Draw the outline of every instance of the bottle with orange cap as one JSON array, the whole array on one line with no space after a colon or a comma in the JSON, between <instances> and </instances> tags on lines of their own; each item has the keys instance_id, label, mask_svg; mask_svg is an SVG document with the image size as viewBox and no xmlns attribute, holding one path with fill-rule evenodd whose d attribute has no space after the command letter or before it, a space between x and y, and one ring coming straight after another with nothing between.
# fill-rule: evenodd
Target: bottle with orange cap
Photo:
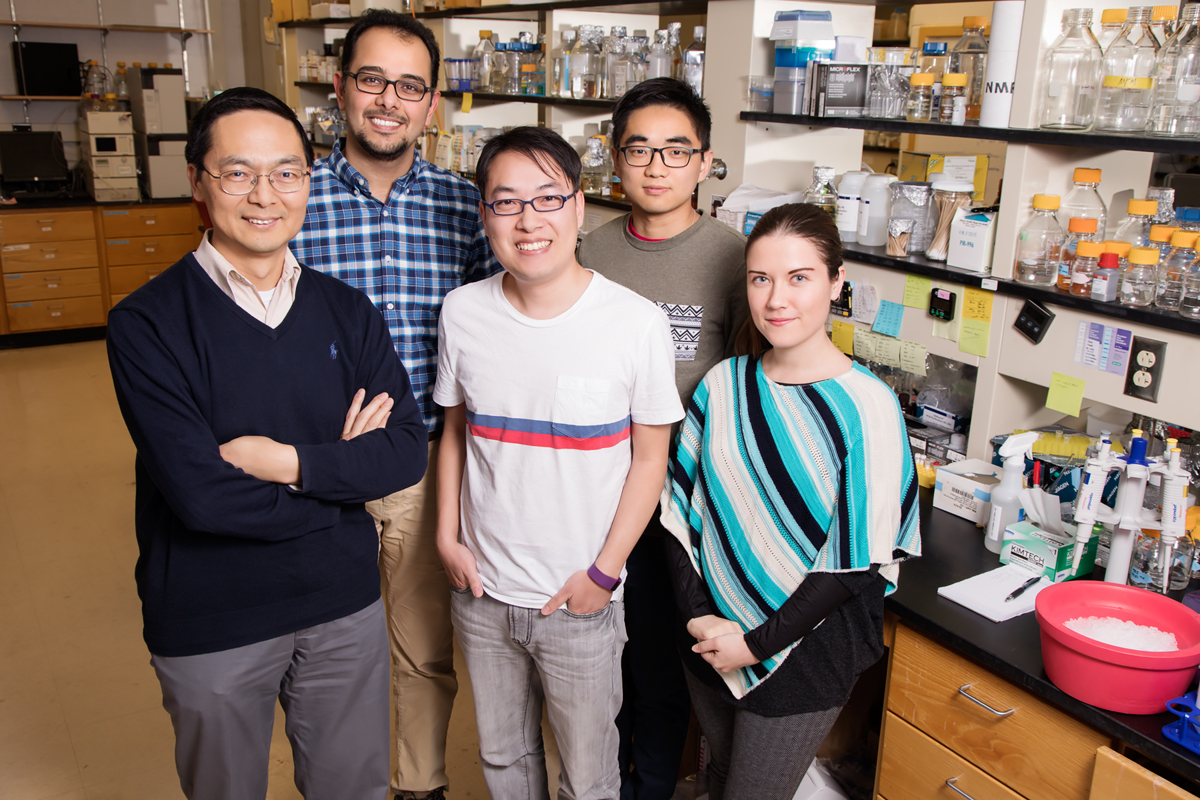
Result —
<instances>
[{"instance_id":1,"label":"bottle with orange cap","mask_svg":"<svg viewBox=\"0 0 1200 800\"><path fill-rule=\"evenodd\" d=\"M1062 33L1047 51L1041 95L1041 108L1038 119L1041 127L1053 130L1080 131L1089 129L1094 123L1098 96L1102 51L1091 30L1092 8L1074 8L1063 11Z\"/></svg>"},{"instance_id":2,"label":"bottle with orange cap","mask_svg":"<svg viewBox=\"0 0 1200 800\"><path fill-rule=\"evenodd\" d=\"M1102 175L1101 169L1080 167L1074 170L1072 179L1073 187L1063 199L1058 216L1060 220L1069 220L1075 218L1089 218L1097 220L1096 238L1101 241L1106 234L1107 207L1098 190Z\"/></svg>"},{"instance_id":3,"label":"bottle with orange cap","mask_svg":"<svg viewBox=\"0 0 1200 800\"><path fill-rule=\"evenodd\" d=\"M1146 130L1154 94L1157 55L1161 46L1150 28L1151 7L1132 7L1128 11L1125 23L1118 38L1112 42L1104 53L1100 97L1095 126L1098 131L1139 132Z\"/></svg>"},{"instance_id":4,"label":"bottle with orange cap","mask_svg":"<svg viewBox=\"0 0 1200 800\"><path fill-rule=\"evenodd\" d=\"M1179 15L1179 7L1174 5L1152 6L1151 19L1151 28L1160 44L1164 44L1173 36L1177 29L1176 21Z\"/></svg>"},{"instance_id":5,"label":"bottle with orange cap","mask_svg":"<svg viewBox=\"0 0 1200 800\"><path fill-rule=\"evenodd\" d=\"M1091 297L1092 284L1098 268L1100 259L1103 255L1103 243L1092 241L1080 241L1076 249L1076 254L1071 266L1070 280L1068 290L1070 294L1081 297Z\"/></svg>"},{"instance_id":6,"label":"bottle with orange cap","mask_svg":"<svg viewBox=\"0 0 1200 800\"><path fill-rule=\"evenodd\" d=\"M1159 267L1155 303L1158 308L1179 311L1184 293L1186 276L1196 261L1196 240L1199 235L1195 232L1176 230L1171 237L1171 250Z\"/></svg>"},{"instance_id":7,"label":"bottle with orange cap","mask_svg":"<svg viewBox=\"0 0 1200 800\"><path fill-rule=\"evenodd\" d=\"M1149 246L1156 247L1160 253L1160 261L1164 263L1172 249L1171 241L1173 233L1180 230L1179 226L1158 224L1152 224L1150 230L1149 236L1150 242Z\"/></svg>"},{"instance_id":8,"label":"bottle with orange cap","mask_svg":"<svg viewBox=\"0 0 1200 800\"><path fill-rule=\"evenodd\" d=\"M1121 224L1113 236L1115 240L1128 242L1135 247L1144 247L1150 244L1149 234L1152 223L1152 219L1158 210L1157 204L1154 200L1138 199L1130 199L1127 205L1127 218Z\"/></svg>"},{"instance_id":9,"label":"bottle with orange cap","mask_svg":"<svg viewBox=\"0 0 1200 800\"><path fill-rule=\"evenodd\" d=\"M1057 287L1064 291L1069 291L1072 284L1072 277L1073 263L1076 257L1076 251L1077 245L1083 242L1100 242L1097 233L1097 220L1087 218L1075 217L1070 219L1066 237L1062 245L1057 274Z\"/></svg>"},{"instance_id":10,"label":"bottle with orange cap","mask_svg":"<svg viewBox=\"0 0 1200 800\"><path fill-rule=\"evenodd\" d=\"M1154 301L1157 288L1157 276L1160 257L1159 251L1153 247L1132 247L1128 257L1128 266L1121 275L1118 299L1122 305L1142 307L1151 305Z\"/></svg>"},{"instance_id":11,"label":"bottle with orange cap","mask_svg":"<svg viewBox=\"0 0 1200 800\"><path fill-rule=\"evenodd\" d=\"M1035 194L1032 201L1034 212L1032 217L1020 230L1016 247L1015 280L1027 284L1049 286L1054 285L1064 235L1055 215L1059 207L1061 198L1057 195Z\"/></svg>"},{"instance_id":12,"label":"bottle with orange cap","mask_svg":"<svg viewBox=\"0 0 1200 800\"><path fill-rule=\"evenodd\" d=\"M1184 7L1181 22L1174 36L1166 42L1159 56L1154 101L1147 130L1151 135L1173 137L1194 137L1200 134L1200 4L1190 3Z\"/></svg>"},{"instance_id":13,"label":"bottle with orange cap","mask_svg":"<svg viewBox=\"0 0 1200 800\"><path fill-rule=\"evenodd\" d=\"M1096 37L1103 52L1107 53L1109 45L1118 37L1127 17L1127 8L1111 8L1102 10L1100 29Z\"/></svg>"},{"instance_id":14,"label":"bottle with orange cap","mask_svg":"<svg viewBox=\"0 0 1200 800\"><path fill-rule=\"evenodd\" d=\"M966 16L963 20L964 33L951 49L950 64L950 72L968 75L966 114L966 125L979 125L980 108L983 95L988 49L988 43L983 33L988 21L984 16Z\"/></svg>"}]
</instances>

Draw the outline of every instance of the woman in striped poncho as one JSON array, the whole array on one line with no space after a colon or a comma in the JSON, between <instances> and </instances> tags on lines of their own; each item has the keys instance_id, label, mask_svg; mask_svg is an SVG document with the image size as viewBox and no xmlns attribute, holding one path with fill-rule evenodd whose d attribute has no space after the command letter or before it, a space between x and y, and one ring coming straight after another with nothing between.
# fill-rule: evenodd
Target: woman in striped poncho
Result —
<instances>
[{"instance_id":1,"label":"woman in striped poncho","mask_svg":"<svg viewBox=\"0 0 1200 800\"><path fill-rule=\"evenodd\" d=\"M709 775L711 800L785 800L792 797L861 672L882 656L883 598L896 587L900 560L920 553L915 469L898 403L891 389L834 347L824 330L830 302L839 296L845 276L840 238L831 217L817 206L796 204L773 209L760 219L747 242L748 291L753 327L747 324L746 354L713 367L693 396L662 497L662 522L675 538L667 542L678 600L690 635L683 653L693 703L712 750Z\"/></svg>"}]
</instances>

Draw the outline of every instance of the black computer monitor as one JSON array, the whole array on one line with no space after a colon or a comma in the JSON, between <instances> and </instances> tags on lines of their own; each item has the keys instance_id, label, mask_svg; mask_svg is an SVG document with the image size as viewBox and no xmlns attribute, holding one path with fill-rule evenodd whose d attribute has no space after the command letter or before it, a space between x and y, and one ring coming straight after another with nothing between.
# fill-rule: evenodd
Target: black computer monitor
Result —
<instances>
[{"instance_id":1,"label":"black computer monitor","mask_svg":"<svg viewBox=\"0 0 1200 800\"><path fill-rule=\"evenodd\" d=\"M6 183L22 182L60 181L68 179L70 174L65 157L61 132L47 132L43 131L23 132L8 131L0 133L0 174Z\"/></svg>"}]
</instances>

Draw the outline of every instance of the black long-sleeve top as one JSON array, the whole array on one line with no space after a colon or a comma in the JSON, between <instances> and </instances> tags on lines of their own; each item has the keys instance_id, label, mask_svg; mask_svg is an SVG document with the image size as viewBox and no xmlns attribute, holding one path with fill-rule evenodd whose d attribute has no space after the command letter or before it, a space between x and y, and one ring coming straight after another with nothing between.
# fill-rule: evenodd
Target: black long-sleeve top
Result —
<instances>
[{"instance_id":1,"label":"black long-sleeve top","mask_svg":"<svg viewBox=\"0 0 1200 800\"><path fill-rule=\"evenodd\" d=\"M394 350L382 317L363 293L318 272L302 268L292 309L274 330L250 316L221 291L190 254L112 309L108 323L109 359L118 401L136 449L136 527L139 551L135 574L142 603L145 639L152 654L171 657L213 652L262 641L356 613L379 598L378 536L363 504L418 482L427 465L427 435L404 368ZM260 435L296 447L301 467L301 491L257 479L222 459L218 446L242 435ZM340 442L346 411L359 387L368 399L385 390L396 400L387 427Z\"/></svg>"}]
</instances>

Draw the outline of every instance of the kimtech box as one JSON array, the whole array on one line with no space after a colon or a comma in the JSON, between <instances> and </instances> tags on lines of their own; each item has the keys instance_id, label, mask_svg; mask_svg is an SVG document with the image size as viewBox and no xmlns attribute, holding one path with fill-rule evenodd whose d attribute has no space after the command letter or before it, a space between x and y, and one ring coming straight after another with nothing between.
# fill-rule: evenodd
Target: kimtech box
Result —
<instances>
[{"instance_id":1,"label":"kimtech box","mask_svg":"<svg viewBox=\"0 0 1200 800\"><path fill-rule=\"evenodd\" d=\"M1078 564L1072 569L1075 529L1074 525L1064 523L1065 537L1044 531L1028 520L1007 526L999 560L1001 564L1019 563L1036 573L1041 573L1055 583L1083 576L1090 576L1093 571L1099 537L1094 534L1090 537Z\"/></svg>"}]
</instances>

